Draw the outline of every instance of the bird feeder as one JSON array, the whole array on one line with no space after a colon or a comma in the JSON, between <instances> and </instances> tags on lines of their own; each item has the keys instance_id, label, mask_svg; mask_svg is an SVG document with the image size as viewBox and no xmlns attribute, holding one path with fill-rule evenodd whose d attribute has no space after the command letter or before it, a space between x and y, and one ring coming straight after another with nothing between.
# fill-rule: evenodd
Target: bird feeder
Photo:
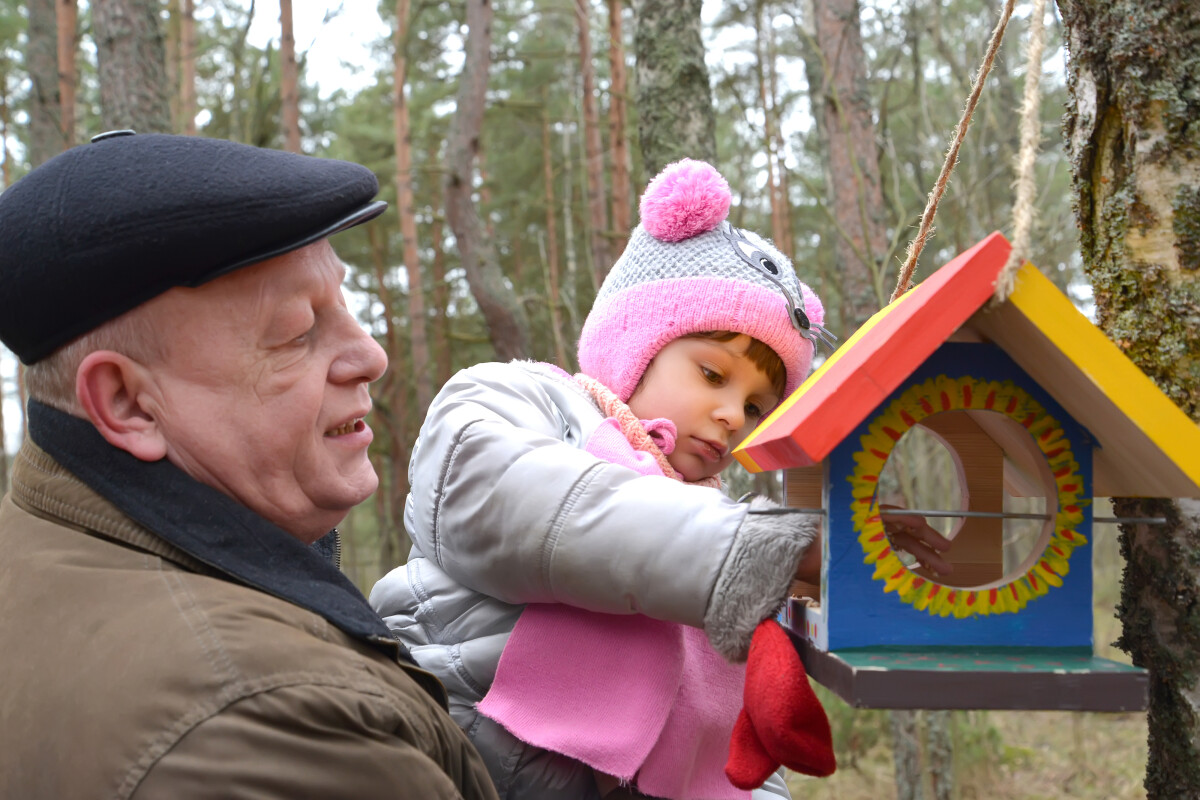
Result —
<instances>
[{"instance_id":1,"label":"bird feeder","mask_svg":"<svg viewBox=\"0 0 1200 800\"><path fill-rule=\"evenodd\" d=\"M1094 655L1092 589L1093 497L1200 497L1200 430L1032 264L1022 266L1009 299L993 304L993 288L1011 248L998 232L966 251L871 318L745 441L735 455L750 471L785 470L785 504L824 515L821 581L809 600L792 599L783 617L810 675L855 706L885 708L1060 709L1118 711L1146 708L1146 671ZM952 539L950 575L932 575L891 548L882 524L890 503L916 510Z\"/></svg>"}]
</instances>

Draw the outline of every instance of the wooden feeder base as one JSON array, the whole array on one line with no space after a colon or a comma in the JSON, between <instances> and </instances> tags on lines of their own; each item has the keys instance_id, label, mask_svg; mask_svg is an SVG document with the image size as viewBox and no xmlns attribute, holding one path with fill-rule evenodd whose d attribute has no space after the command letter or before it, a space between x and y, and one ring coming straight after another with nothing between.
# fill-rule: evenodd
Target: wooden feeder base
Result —
<instances>
[{"instance_id":1,"label":"wooden feeder base","mask_svg":"<svg viewBox=\"0 0 1200 800\"><path fill-rule=\"evenodd\" d=\"M882 646L844 649L834 652L823 652L792 634L792 638L809 675L854 707L904 709L1070 710L1075 711L1128 712L1145 710L1148 698L1148 678L1145 670L1095 656L1085 648L917 647Z\"/></svg>"}]
</instances>

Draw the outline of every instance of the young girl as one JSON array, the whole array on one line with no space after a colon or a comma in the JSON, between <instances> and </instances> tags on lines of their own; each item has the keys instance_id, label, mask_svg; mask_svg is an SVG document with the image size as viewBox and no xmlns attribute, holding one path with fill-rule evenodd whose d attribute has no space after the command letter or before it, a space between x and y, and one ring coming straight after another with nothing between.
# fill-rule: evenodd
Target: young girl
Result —
<instances>
[{"instance_id":1,"label":"young girl","mask_svg":"<svg viewBox=\"0 0 1200 800\"><path fill-rule=\"evenodd\" d=\"M412 455L405 523L413 544L409 563L385 576L370 593L373 605L422 666L437 675L448 689L451 713L482 753L503 798L576 800L635 793L674 798L746 798L723 775L734 720L742 706L742 668L755 626L777 612L818 529L816 516L760 514L714 490L735 446L807 375L823 316L822 305L775 246L726 222L731 193L724 179L706 163L685 160L669 166L647 188L629 245L604 282L580 336L578 377L538 362L484 363L458 373L435 398ZM754 797L789 796L777 774Z\"/></svg>"}]
</instances>

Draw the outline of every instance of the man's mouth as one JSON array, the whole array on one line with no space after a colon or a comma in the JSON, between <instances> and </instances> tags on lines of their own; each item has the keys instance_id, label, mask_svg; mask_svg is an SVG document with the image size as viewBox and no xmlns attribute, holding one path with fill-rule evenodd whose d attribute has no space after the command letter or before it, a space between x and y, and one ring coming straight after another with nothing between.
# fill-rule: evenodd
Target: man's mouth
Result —
<instances>
[{"instance_id":1,"label":"man's mouth","mask_svg":"<svg viewBox=\"0 0 1200 800\"><path fill-rule=\"evenodd\" d=\"M324 435L327 437L334 437L346 435L356 432L361 431L364 426L363 418L356 418L344 424L328 431Z\"/></svg>"}]
</instances>

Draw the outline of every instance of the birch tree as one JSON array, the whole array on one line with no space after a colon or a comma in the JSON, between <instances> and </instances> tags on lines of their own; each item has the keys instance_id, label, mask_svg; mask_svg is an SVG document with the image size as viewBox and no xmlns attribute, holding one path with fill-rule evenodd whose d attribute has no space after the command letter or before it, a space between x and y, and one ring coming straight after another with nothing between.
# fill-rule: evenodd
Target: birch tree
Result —
<instances>
[{"instance_id":1,"label":"birch tree","mask_svg":"<svg viewBox=\"0 0 1200 800\"><path fill-rule=\"evenodd\" d=\"M1200 419L1200 150L1196 129L1200 108L1200 6L1190 0L1058 0L1068 37L1069 104L1064 127L1073 175L1074 199L1085 271L1093 284L1098 322L1107 335L1193 419ZM1149 672L1149 748L1145 787L1151 800L1200 796L1200 622L1200 505L1195 501L1121 499L1114 503L1119 516L1165 516L1167 526L1122 526L1120 545L1127 562L1118 612L1124 629L1118 644Z\"/></svg>"}]
</instances>

